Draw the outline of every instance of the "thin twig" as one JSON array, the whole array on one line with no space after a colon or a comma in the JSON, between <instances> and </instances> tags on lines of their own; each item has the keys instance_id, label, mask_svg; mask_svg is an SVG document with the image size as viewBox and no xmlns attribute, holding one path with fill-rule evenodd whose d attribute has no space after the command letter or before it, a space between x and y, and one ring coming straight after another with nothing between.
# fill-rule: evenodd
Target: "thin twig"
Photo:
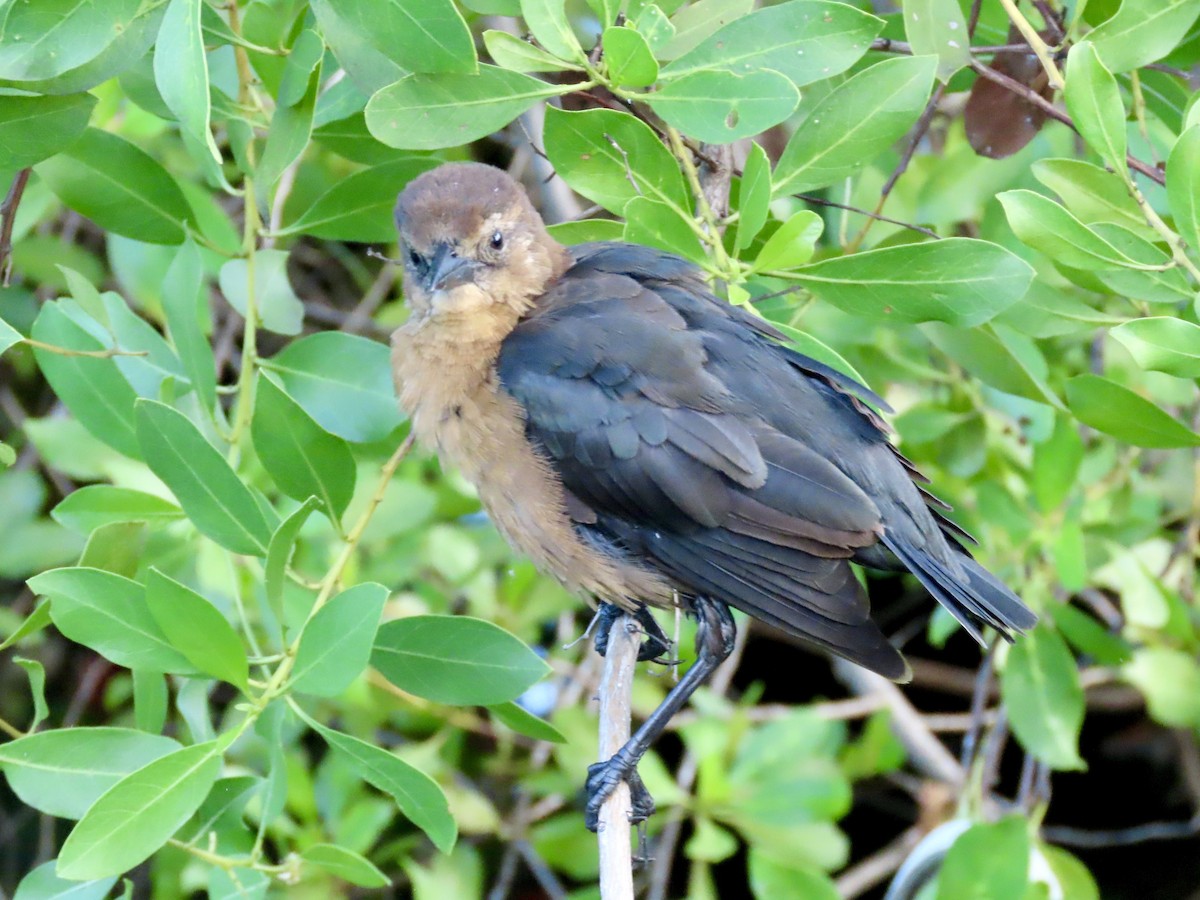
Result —
<instances>
[{"instance_id":1,"label":"thin twig","mask_svg":"<svg viewBox=\"0 0 1200 900\"><path fill-rule=\"evenodd\" d=\"M29 178L31 169L25 168L16 173L5 198L0 205L0 277L0 282L5 287L9 286L12 266L11 255L11 239L17 210Z\"/></svg>"},{"instance_id":2,"label":"thin twig","mask_svg":"<svg viewBox=\"0 0 1200 900\"><path fill-rule=\"evenodd\" d=\"M1200 813L1188 820L1177 822L1153 822L1122 829L1104 830L1094 830L1063 826L1044 826L1041 835L1051 843L1080 848L1099 848L1125 846L1156 840L1174 840L1192 837L1200 833Z\"/></svg>"},{"instance_id":3,"label":"thin twig","mask_svg":"<svg viewBox=\"0 0 1200 900\"><path fill-rule=\"evenodd\" d=\"M609 760L630 739L631 693L641 630L635 618L624 613L612 626L606 652L604 669L599 690L599 759ZM633 900L632 858L630 838L631 797L628 785L622 780L601 806L597 831L600 861L600 891L602 900Z\"/></svg>"},{"instance_id":4,"label":"thin twig","mask_svg":"<svg viewBox=\"0 0 1200 900\"><path fill-rule=\"evenodd\" d=\"M896 871L920 841L923 834L922 829L915 826L909 828L884 847L862 860L839 875L835 882L838 895L843 900L851 900L865 893L885 880Z\"/></svg>"},{"instance_id":5,"label":"thin twig","mask_svg":"<svg viewBox=\"0 0 1200 900\"><path fill-rule=\"evenodd\" d=\"M902 227L935 239L942 238L936 232L930 229L885 216L857 207L833 201L807 194L794 194L796 198L819 206L839 209L858 214L873 219Z\"/></svg>"}]
</instances>

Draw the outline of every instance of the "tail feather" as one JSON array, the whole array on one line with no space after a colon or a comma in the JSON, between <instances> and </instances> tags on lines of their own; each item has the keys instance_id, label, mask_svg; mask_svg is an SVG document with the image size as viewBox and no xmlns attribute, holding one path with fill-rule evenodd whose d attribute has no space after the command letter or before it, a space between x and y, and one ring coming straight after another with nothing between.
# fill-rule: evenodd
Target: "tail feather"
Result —
<instances>
[{"instance_id":1,"label":"tail feather","mask_svg":"<svg viewBox=\"0 0 1200 900\"><path fill-rule=\"evenodd\" d=\"M980 626L992 627L1007 640L1012 640L1013 634L1029 630L1037 621L1037 617L1017 596L994 576L964 552L953 561L960 572L954 573L949 566L924 549L915 547L885 531L882 540L940 604L944 606L978 643L985 643Z\"/></svg>"}]
</instances>

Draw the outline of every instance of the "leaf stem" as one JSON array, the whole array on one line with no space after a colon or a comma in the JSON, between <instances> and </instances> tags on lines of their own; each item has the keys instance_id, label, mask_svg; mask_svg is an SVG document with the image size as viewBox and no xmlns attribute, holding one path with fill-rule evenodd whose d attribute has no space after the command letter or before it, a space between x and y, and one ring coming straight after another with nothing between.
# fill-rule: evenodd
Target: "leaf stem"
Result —
<instances>
[{"instance_id":1,"label":"leaf stem","mask_svg":"<svg viewBox=\"0 0 1200 900\"><path fill-rule=\"evenodd\" d=\"M1057 91L1062 89L1064 84L1063 77L1053 59L1053 54L1037 31L1023 14L1018 10L1015 0L999 0L1012 22L1019 30L1040 62L1048 77L1050 88Z\"/></svg>"},{"instance_id":2,"label":"leaf stem","mask_svg":"<svg viewBox=\"0 0 1200 900\"><path fill-rule=\"evenodd\" d=\"M149 356L149 351L129 351L114 347L101 350L80 350L53 345L29 338L23 338L22 342L34 348L60 355L104 359L120 356L139 357Z\"/></svg>"},{"instance_id":3,"label":"leaf stem","mask_svg":"<svg viewBox=\"0 0 1200 900\"><path fill-rule=\"evenodd\" d=\"M25 736L25 734L2 717L0 717L0 730L14 739L19 739Z\"/></svg>"},{"instance_id":4,"label":"leaf stem","mask_svg":"<svg viewBox=\"0 0 1200 900\"><path fill-rule=\"evenodd\" d=\"M678 131L673 126L667 125L666 132L671 150L681 164L690 187L696 199L697 210L705 226L699 233L703 236L704 241L710 245L719 274L734 283L741 282L742 276L741 267L731 261L725 249L720 230L718 219L708 201L691 153L685 145Z\"/></svg>"}]
</instances>

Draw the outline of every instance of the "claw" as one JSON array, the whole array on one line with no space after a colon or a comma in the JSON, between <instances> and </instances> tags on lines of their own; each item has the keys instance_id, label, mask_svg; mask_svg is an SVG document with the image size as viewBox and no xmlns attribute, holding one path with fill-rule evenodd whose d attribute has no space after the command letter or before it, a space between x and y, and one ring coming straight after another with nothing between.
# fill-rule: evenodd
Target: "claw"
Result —
<instances>
[{"instance_id":1,"label":"claw","mask_svg":"<svg viewBox=\"0 0 1200 900\"><path fill-rule=\"evenodd\" d=\"M633 614L644 631L646 638L639 649L637 658L638 662L653 661L667 666L674 662L666 655L671 648L671 643L646 606L640 606ZM602 657L606 655L611 629L625 611L614 604L601 603L597 612L595 621L596 631L594 646L597 653Z\"/></svg>"},{"instance_id":2,"label":"claw","mask_svg":"<svg viewBox=\"0 0 1200 900\"><path fill-rule=\"evenodd\" d=\"M607 761L589 765L585 788L587 799L585 810L585 826L594 833L598 827L600 810L604 803L622 781L628 783L631 794L631 808L629 820L633 825L644 821L656 811L655 803L636 770L635 764L630 764L618 754Z\"/></svg>"}]
</instances>

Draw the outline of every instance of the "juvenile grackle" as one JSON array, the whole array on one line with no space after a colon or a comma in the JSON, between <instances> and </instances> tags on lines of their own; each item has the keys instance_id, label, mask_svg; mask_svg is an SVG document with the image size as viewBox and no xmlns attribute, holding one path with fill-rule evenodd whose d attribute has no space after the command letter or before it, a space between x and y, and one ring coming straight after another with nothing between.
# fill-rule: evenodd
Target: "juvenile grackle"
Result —
<instances>
[{"instance_id":1,"label":"juvenile grackle","mask_svg":"<svg viewBox=\"0 0 1200 900\"><path fill-rule=\"evenodd\" d=\"M1031 627L1037 619L1010 590L971 558L913 466L888 442L886 426L870 407L889 409L881 398L848 377L783 345L783 336L757 316L714 298L694 265L668 253L627 243L603 242L565 248L552 238L521 187L502 171L484 165L453 163L419 176L401 194L395 211L405 257L404 290L412 315L393 335L393 361L399 396L418 438L473 482L490 517L511 544L572 591L598 599L607 626L622 608L639 616L652 636L644 656L657 656L666 646L645 607L681 605L698 619L697 662L619 753L589 769L587 821L594 828L601 803L622 778L632 785L635 819L651 814L654 804L636 776L637 762L666 723L731 650L735 630L729 606L894 680L908 680L907 663L869 617L869 603L849 564L912 572L978 641L985 625L1007 637Z\"/></svg>"}]
</instances>

